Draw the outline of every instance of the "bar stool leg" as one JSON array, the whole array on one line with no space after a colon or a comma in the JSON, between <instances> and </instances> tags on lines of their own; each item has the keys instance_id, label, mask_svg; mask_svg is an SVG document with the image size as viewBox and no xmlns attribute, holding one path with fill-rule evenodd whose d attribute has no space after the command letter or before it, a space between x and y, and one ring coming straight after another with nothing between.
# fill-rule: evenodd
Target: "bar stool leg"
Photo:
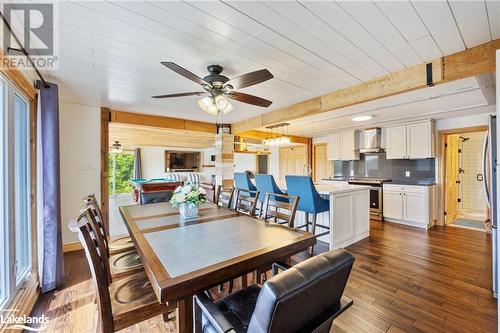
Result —
<instances>
[{"instance_id":1,"label":"bar stool leg","mask_svg":"<svg viewBox=\"0 0 500 333\"><path fill-rule=\"evenodd\" d=\"M312 223L312 233L315 235L316 228L317 214L313 214ZM311 257L313 255L314 245L310 247L310 253Z\"/></svg>"},{"instance_id":2,"label":"bar stool leg","mask_svg":"<svg viewBox=\"0 0 500 333\"><path fill-rule=\"evenodd\" d=\"M309 213L307 212L305 212L305 223L306 231L309 232Z\"/></svg>"}]
</instances>

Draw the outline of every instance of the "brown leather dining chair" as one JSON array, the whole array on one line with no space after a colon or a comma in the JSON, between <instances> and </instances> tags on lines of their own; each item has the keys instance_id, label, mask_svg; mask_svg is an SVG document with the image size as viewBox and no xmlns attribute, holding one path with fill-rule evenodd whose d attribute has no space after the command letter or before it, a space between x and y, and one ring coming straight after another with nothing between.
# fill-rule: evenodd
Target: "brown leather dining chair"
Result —
<instances>
[{"instance_id":1,"label":"brown leather dining chair","mask_svg":"<svg viewBox=\"0 0 500 333\"><path fill-rule=\"evenodd\" d=\"M216 200L215 202L218 206L230 209L233 209L232 202L233 204L233 199L235 190L234 187L226 187L219 185L217 188Z\"/></svg>"},{"instance_id":2,"label":"brown leather dining chair","mask_svg":"<svg viewBox=\"0 0 500 333\"><path fill-rule=\"evenodd\" d=\"M96 241L99 237L92 225L91 219L92 213L90 209L85 209L76 220L70 221L69 226L73 232L77 232L81 243L85 251L86 256L93 278L95 290L97 294L98 315L99 317L98 324L102 333L109 333L117 331L154 317L163 314L163 318L166 322L169 313L175 310L175 304L169 305L159 303L148 279L144 271L123 278L115 282L110 282L105 268L105 264L107 260L106 255L99 249Z\"/></svg>"},{"instance_id":3,"label":"brown leather dining chair","mask_svg":"<svg viewBox=\"0 0 500 333\"><path fill-rule=\"evenodd\" d=\"M255 216L259 194L259 191L247 190L240 189L236 188L235 191L235 211L251 216Z\"/></svg>"},{"instance_id":4,"label":"brown leather dining chair","mask_svg":"<svg viewBox=\"0 0 500 333\"><path fill-rule=\"evenodd\" d=\"M282 266L284 271L275 275L262 285L256 284L233 293L215 302L205 293L201 293L195 296L195 332L212 333L232 332L237 333L249 332L270 333L293 332L304 332L325 333L329 332L334 320L351 306L354 302L343 295L344 290L354 262L354 257L345 250L340 249L327 252L311 258L290 268L282 264L273 267L273 273L277 273Z\"/></svg>"},{"instance_id":5,"label":"brown leather dining chair","mask_svg":"<svg viewBox=\"0 0 500 333\"><path fill-rule=\"evenodd\" d=\"M113 239L108 235L104 226L104 220L102 212L94 193L92 193L83 198L83 202L86 207L90 207L93 209L96 216L102 232L104 235L110 254L113 254L136 249L132 240L129 236L120 237Z\"/></svg>"},{"instance_id":6,"label":"brown leather dining chair","mask_svg":"<svg viewBox=\"0 0 500 333\"><path fill-rule=\"evenodd\" d=\"M104 267L109 280L114 281L121 278L138 272L144 269L139 256L135 249L119 252L111 255L108 246L107 238L102 223L99 223L99 218L96 212L96 210L91 207L87 207L83 209L89 212L89 224L94 232L95 238L94 240L96 243L100 252L104 257L109 259L103 262Z\"/></svg>"}]
</instances>

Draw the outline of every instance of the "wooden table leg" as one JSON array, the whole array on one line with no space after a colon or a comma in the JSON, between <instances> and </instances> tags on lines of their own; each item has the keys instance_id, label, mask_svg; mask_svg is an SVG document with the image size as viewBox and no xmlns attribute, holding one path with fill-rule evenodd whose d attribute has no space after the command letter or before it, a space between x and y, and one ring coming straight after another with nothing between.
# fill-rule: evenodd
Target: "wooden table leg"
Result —
<instances>
[{"instance_id":1,"label":"wooden table leg","mask_svg":"<svg viewBox=\"0 0 500 333\"><path fill-rule=\"evenodd\" d=\"M193 322L194 318L193 307L193 298L189 297L178 302L177 305L177 333L193 333Z\"/></svg>"}]
</instances>

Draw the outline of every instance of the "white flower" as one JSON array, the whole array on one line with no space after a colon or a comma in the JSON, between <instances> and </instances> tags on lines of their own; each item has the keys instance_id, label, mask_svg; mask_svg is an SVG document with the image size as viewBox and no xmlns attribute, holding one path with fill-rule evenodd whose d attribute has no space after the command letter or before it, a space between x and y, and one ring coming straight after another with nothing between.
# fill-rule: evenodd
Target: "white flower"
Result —
<instances>
[{"instance_id":1,"label":"white flower","mask_svg":"<svg viewBox=\"0 0 500 333\"><path fill-rule=\"evenodd\" d=\"M181 191L182 193L187 194L191 191L191 187L190 185L186 185L182 187Z\"/></svg>"},{"instance_id":2,"label":"white flower","mask_svg":"<svg viewBox=\"0 0 500 333\"><path fill-rule=\"evenodd\" d=\"M186 195L183 193L178 193L174 195L175 199L174 200L179 203L185 202L186 200Z\"/></svg>"},{"instance_id":3,"label":"white flower","mask_svg":"<svg viewBox=\"0 0 500 333\"><path fill-rule=\"evenodd\" d=\"M199 193L200 193L204 195L207 193L205 189L203 187L199 187L198 189Z\"/></svg>"},{"instance_id":4,"label":"white flower","mask_svg":"<svg viewBox=\"0 0 500 333\"><path fill-rule=\"evenodd\" d=\"M174 193L178 193L182 190L182 186L179 186L175 189Z\"/></svg>"}]
</instances>

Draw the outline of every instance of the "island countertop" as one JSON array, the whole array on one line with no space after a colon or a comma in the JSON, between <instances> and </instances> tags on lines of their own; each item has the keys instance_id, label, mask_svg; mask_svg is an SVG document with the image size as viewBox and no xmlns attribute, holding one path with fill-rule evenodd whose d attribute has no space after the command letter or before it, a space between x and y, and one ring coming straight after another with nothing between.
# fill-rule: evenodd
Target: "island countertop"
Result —
<instances>
[{"instance_id":1,"label":"island countertop","mask_svg":"<svg viewBox=\"0 0 500 333\"><path fill-rule=\"evenodd\" d=\"M368 190L370 189L370 186L362 185L352 185L334 184L336 183L331 184L319 183L320 184L315 184L315 186L318 192L323 195L327 195L338 194L348 192L350 192Z\"/></svg>"},{"instance_id":2,"label":"island countertop","mask_svg":"<svg viewBox=\"0 0 500 333\"><path fill-rule=\"evenodd\" d=\"M371 186L363 185L352 185L340 184L333 182L329 182L323 181L325 182L315 182L315 187L318 192L322 195L327 195L338 194L348 192L360 191L365 190L369 190ZM282 182L279 182L278 185L282 190L286 190L286 183Z\"/></svg>"}]
</instances>

